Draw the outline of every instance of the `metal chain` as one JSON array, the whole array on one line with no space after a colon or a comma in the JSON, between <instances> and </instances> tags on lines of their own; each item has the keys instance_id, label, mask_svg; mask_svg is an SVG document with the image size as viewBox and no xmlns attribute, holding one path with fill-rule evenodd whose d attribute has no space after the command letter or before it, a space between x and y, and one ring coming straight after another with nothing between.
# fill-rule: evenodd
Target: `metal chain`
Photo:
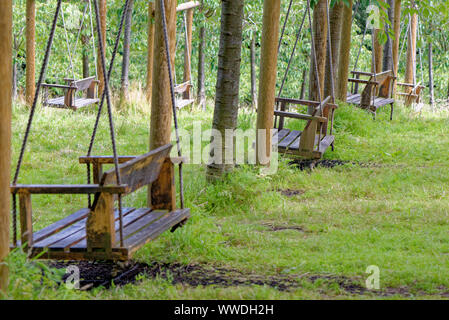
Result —
<instances>
[{"instance_id":1,"label":"metal chain","mask_svg":"<svg viewBox=\"0 0 449 320\"><path fill-rule=\"evenodd\" d=\"M174 83L173 81L172 70L170 52L167 27L166 20L166 13L164 0L160 0L162 19L162 23L163 31L166 53L167 65L169 78L171 98L173 114L175 128L177 149L178 153L178 157L182 157L182 152L180 143L177 114L175 94L174 91ZM182 161L180 161L179 166L180 192L181 209L184 209L184 204L183 181L183 168Z\"/></svg>"},{"instance_id":2,"label":"metal chain","mask_svg":"<svg viewBox=\"0 0 449 320\"><path fill-rule=\"evenodd\" d=\"M60 13L61 8L62 0L58 0L55 12L45 53L38 81L36 85L35 93L33 101L31 108L29 117L19 156L15 173L13 180L13 185L17 184L21 166L23 161L24 154L29 136L30 131L36 108L40 90L42 83L44 80L45 74L49 59L52 45L56 28L57 20ZM14 193L13 198L13 232L15 245L17 245L17 205L16 196Z\"/></svg>"}]
</instances>

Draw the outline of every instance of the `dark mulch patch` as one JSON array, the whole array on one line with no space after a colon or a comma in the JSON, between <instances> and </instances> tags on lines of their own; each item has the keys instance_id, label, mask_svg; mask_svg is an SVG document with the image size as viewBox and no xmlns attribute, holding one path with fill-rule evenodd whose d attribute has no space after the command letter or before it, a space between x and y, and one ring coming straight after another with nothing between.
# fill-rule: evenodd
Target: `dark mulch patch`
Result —
<instances>
[{"instance_id":1,"label":"dark mulch patch","mask_svg":"<svg viewBox=\"0 0 449 320\"><path fill-rule=\"evenodd\" d=\"M337 166L341 166L350 163L356 164L353 162L338 160L330 160L326 159L320 160L301 160L296 160L289 162L289 164L298 168L302 171L306 170L307 169L313 169L318 167L329 168L331 169Z\"/></svg>"},{"instance_id":2,"label":"dark mulch patch","mask_svg":"<svg viewBox=\"0 0 449 320\"><path fill-rule=\"evenodd\" d=\"M251 286L255 285L266 286L282 291L291 291L301 287L300 279L314 283L319 281L325 286L337 285L348 294L361 295L368 294L376 296L388 296L399 295L403 296L422 295L426 293L420 292L412 293L408 287L394 288L388 288L378 291L367 290L362 284L362 279L352 279L348 277L333 275L312 275L308 274L298 275L262 275L251 273L247 273L234 269L193 264L189 265L158 263L148 264L132 262L122 264L107 262L51 262L51 266L59 269L63 269L73 265L80 268L80 288L85 291L101 286L107 288L111 287L112 283L118 286L136 282L138 276L143 276L151 279L160 278L168 280L173 284L189 285L193 287L214 285L221 287ZM445 297L449 296L447 289L442 288L440 296ZM69 276L65 274L63 281ZM326 292L323 288L318 291Z\"/></svg>"},{"instance_id":3,"label":"dark mulch patch","mask_svg":"<svg viewBox=\"0 0 449 320\"><path fill-rule=\"evenodd\" d=\"M290 197L294 197L299 196L305 193L305 191L303 190L299 190L285 189L283 190L279 190L280 193L285 196Z\"/></svg>"}]
</instances>

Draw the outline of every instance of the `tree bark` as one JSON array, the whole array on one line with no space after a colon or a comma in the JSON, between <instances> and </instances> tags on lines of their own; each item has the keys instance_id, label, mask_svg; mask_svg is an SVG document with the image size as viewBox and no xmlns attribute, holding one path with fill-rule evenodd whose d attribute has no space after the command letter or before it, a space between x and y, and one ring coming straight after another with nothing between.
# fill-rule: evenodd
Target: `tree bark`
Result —
<instances>
[{"instance_id":1,"label":"tree bark","mask_svg":"<svg viewBox=\"0 0 449 320\"><path fill-rule=\"evenodd\" d=\"M197 100L197 104L201 106L203 111L205 111L206 107L205 83L205 56L206 38L205 34L206 34L205 28L203 25L200 29L200 35L198 53L198 71Z\"/></svg>"},{"instance_id":2,"label":"tree bark","mask_svg":"<svg viewBox=\"0 0 449 320\"><path fill-rule=\"evenodd\" d=\"M89 37L85 36L82 36L81 41L82 45L83 43L82 54L82 70L83 78L86 78L90 76L89 63L89 59L88 48L90 40Z\"/></svg>"},{"instance_id":3,"label":"tree bark","mask_svg":"<svg viewBox=\"0 0 449 320\"><path fill-rule=\"evenodd\" d=\"M25 87L26 102L27 106L31 106L33 102L35 93L35 17L36 13L35 6L35 0L27 0L26 3L26 89Z\"/></svg>"},{"instance_id":4,"label":"tree bark","mask_svg":"<svg viewBox=\"0 0 449 320\"><path fill-rule=\"evenodd\" d=\"M428 54L429 74L429 84L430 96L430 100L429 102L431 106L432 108L434 104L434 88L433 69L433 46L431 40L429 40L428 47Z\"/></svg>"},{"instance_id":5,"label":"tree bark","mask_svg":"<svg viewBox=\"0 0 449 320\"><path fill-rule=\"evenodd\" d=\"M132 20L133 12L134 0L129 0L129 6L127 14L125 18L124 33L123 49L122 72L121 78L120 99L120 106L122 107L128 102L129 98L129 77L130 55L130 50L132 30Z\"/></svg>"},{"instance_id":6,"label":"tree bark","mask_svg":"<svg viewBox=\"0 0 449 320\"><path fill-rule=\"evenodd\" d=\"M400 34L401 26L401 0L394 0L394 10L393 29L395 37L394 36L393 47L393 71L396 78L398 77L399 61ZM397 81L394 81L393 92L394 95L396 93Z\"/></svg>"},{"instance_id":7,"label":"tree bark","mask_svg":"<svg viewBox=\"0 0 449 320\"><path fill-rule=\"evenodd\" d=\"M154 8L154 2L150 1L148 3L148 26L147 49L147 67L146 90L146 97L148 102L151 102L152 90L153 68L153 61L154 39Z\"/></svg>"},{"instance_id":8,"label":"tree bark","mask_svg":"<svg viewBox=\"0 0 449 320\"><path fill-rule=\"evenodd\" d=\"M415 84L416 78L416 46L417 24L417 13L411 15L410 31L408 37L407 56L405 78L405 83ZM411 6L414 7L414 0L411 1ZM412 89L408 89L409 92Z\"/></svg>"},{"instance_id":9,"label":"tree bark","mask_svg":"<svg viewBox=\"0 0 449 320\"><path fill-rule=\"evenodd\" d=\"M318 0L313 11L313 31L315 42L315 48L312 48L309 79L309 100L318 101L324 97L324 84L327 47L327 5L328 5L327 0ZM317 63L318 75L316 75L316 70L313 50L315 52ZM313 107L309 106L308 110L309 114L313 112Z\"/></svg>"},{"instance_id":10,"label":"tree bark","mask_svg":"<svg viewBox=\"0 0 449 320\"><path fill-rule=\"evenodd\" d=\"M341 37L339 55L338 72L337 76L336 89L337 93L336 94L336 98L346 103L347 95L347 87L349 71L350 52L351 40L352 16L352 12L353 0L349 0L349 5L344 4L343 17L342 32Z\"/></svg>"},{"instance_id":11,"label":"tree bark","mask_svg":"<svg viewBox=\"0 0 449 320\"><path fill-rule=\"evenodd\" d=\"M253 109L257 109L257 91L256 87L257 85L256 64L256 44L255 46L256 40L256 32L254 31L252 36L250 50L251 72L251 106Z\"/></svg>"},{"instance_id":12,"label":"tree bark","mask_svg":"<svg viewBox=\"0 0 449 320\"><path fill-rule=\"evenodd\" d=\"M301 100L304 99L305 95L305 89L307 77L307 73L306 71L308 70L304 69L303 68L302 79L300 95L300 98Z\"/></svg>"},{"instance_id":13,"label":"tree bark","mask_svg":"<svg viewBox=\"0 0 449 320\"><path fill-rule=\"evenodd\" d=\"M381 31L380 29L374 29L373 32L373 44L374 44L372 53L373 57L372 62L373 60L374 65L372 65L372 72L376 73L380 73L382 69L383 55L383 47L379 40L379 35Z\"/></svg>"},{"instance_id":14,"label":"tree bark","mask_svg":"<svg viewBox=\"0 0 449 320\"><path fill-rule=\"evenodd\" d=\"M332 92L331 79L330 75L333 74L334 76L334 84L337 76L337 71L339 52L340 43L341 37L341 31L343 20L343 14L344 4L342 1L338 1L330 11L330 31L331 39L332 59L333 73L331 73L329 59L329 49L327 52L326 65L325 80L324 97L331 96Z\"/></svg>"},{"instance_id":15,"label":"tree bark","mask_svg":"<svg viewBox=\"0 0 449 320\"><path fill-rule=\"evenodd\" d=\"M239 102L239 88L242 38L244 2L240 0L222 0L221 26L220 41L218 59L218 70L216 88L216 96L213 123L212 128L219 131L222 135L221 146L221 152L222 158L220 162L212 161L208 166L207 174L209 178L219 177L224 173L230 171L234 168L234 162L230 160L227 164L225 158L230 152L233 153L233 146L225 142L225 130L228 129L234 130L237 125L237 121ZM217 145L215 139L210 145L214 149ZM211 151L211 156L214 160L214 150Z\"/></svg>"},{"instance_id":16,"label":"tree bark","mask_svg":"<svg viewBox=\"0 0 449 320\"><path fill-rule=\"evenodd\" d=\"M12 93L12 0L2 0L0 3L0 67L0 148L1 152L0 159L0 261L0 291L6 292L8 285L8 269L6 265L2 263L9 253L10 229L10 192L11 156L11 131Z\"/></svg>"},{"instance_id":17,"label":"tree bark","mask_svg":"<svg viewBox=\"0 0 449 320\"><path fill-rule=\"evenodd\" d=\"M257 130L265 130L265 141L259 141L259 134L256 135L256 148L257 164L267 164L265 160L271 160L271 155L272 141L271 130L274 126L274 112L277 69L278 46L279 38L280 4L281 0L264 0L263 19L261 47L258 101L257 126ZM265 158L263 153L265 150Z\"/></svg>"},{"instance_id":18,"label":"tree bark","mask_svg":"<svg viewBox=\"0 0 449 320\"><path fill-rule=\"evenodd\" d=\"M107 0L99 0L99 7L100 23L100 27L102 36L104 52L106 52L106 33L107 11ZM99 96L101 96L103 92L104 88L104 82L102 64L100 63L101 59L100 51L98 48L98 54L97 52L98 57L97 61L99 62L97 65L97 71L99 83L98 88L98 92Z\"/></svg>"},{"instance_id":19,"label":"tree bark","mask_svg":"<svg viewBox=\"0 0 449 320\"><path fill-rule=\"evenodd\" d=\"M385 26L385 30L387 34L387 41L384 46L383 55L383 67L382 71L394 70L393 69L393 43L392 39L389 34L389 33L392 28L394 24L394 12L395 0L388 0L388 3L390 7L388 9L388 17L391 24L391 26L387 25Z\"/></svg>"},{"instance_id":20,"label":"tree bark","mask_svg":"<svg viewBox=\"0 0 449 320\"><path fill-rule=\"evenodd\" d=\"M184 56L184 72L183 79L184 83L191 81L191 67L192 45L193 22L194 9L189 9L185 11L186 17L186 30L187 36L185 49ZM182 94L184 99L191 99L191 91L189 86L186 91Z\"/></svg>"},{"instance_id":21,"label":"tree bark","mask_svg":"<svg viewBox=\"0 0 449 320\"><path fill-rule=\"evenodd\" d=\"M155 0L155 28L153 65L154 69L151 109L150 132L150 151L170 143L172 125L173 117L171 95L168 66L162 22L161 7L160 0ZM164 0L166 15L166 19L171 65L174 66L175 60L176 32L176 14L177 0ZM151 188L148 189L148 205L151 206ZM164 187L155 185L155 189Z\"/></svg>"}]
</instances>

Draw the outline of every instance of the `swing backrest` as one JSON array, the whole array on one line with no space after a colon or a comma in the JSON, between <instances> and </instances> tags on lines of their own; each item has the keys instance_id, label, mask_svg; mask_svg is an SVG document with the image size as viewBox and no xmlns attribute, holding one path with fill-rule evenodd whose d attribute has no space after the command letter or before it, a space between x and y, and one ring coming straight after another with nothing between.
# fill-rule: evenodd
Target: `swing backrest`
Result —
<instances>
[{"instance_id":1,"label":"swing backrest","mask_svg":"<svg viewBox=\"0 0 449 320\"><path fill-rule=\"evenodd\" d=\"M172 146L171 144L167 144L148 153L138 157L132 160L119 165L119 169L121 180L121 184L127 185L129 189L129 194L145 186L152 184L158 177L165 159L169 156ZM117 181L115 167L103 174L100 184L101 186L116 185Z\"/></svg>"}]
</instances>

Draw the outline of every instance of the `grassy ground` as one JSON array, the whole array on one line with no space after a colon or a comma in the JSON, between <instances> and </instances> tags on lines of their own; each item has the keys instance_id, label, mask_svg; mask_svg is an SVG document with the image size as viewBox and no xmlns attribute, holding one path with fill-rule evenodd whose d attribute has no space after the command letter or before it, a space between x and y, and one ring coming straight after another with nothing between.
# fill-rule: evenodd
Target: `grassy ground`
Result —
<instances>
[{"instance_id":1,"label":"grassy ground","mask_svg":"<svg viewBox=\"0 0 449 320\"><path fill-rule=\"evenodd\" d=\"M332 169L318 168L311 173L288 165L288 159L281 159L278 174L260 177L258 169L242 165L220 183L206 184L204 166L188 165L185 171L186 203L194 215L187 225L173 234L167 233L138 252L136 259L150 264L154 262L189 264L211 269L230 270L228 274L238 273L237 277L262 279L287 278L295 283L288 291L279 290L269 285L205 286L173 285L169 277L152 279L144 277L137 283L105 290L101 288L85 292L56 288L50 278L42 282L39 269L26 262L22 254L14 253L10 259L12 273L10 298L41 299L61 298L84 299L226 299L393 298L446 298L449 292L449 203L447 199L449 190L449 144L447 112L417 115L398 106L394 122L388 122L388 110L381 111L376 122L363 111L344 105L337 111L335 127L337 139L335 152L328 151L325 158L344 160L350 163ZM85 183L85 168L77 164L77 158L86 153L90 133L95 117L94 112L84 111L76 113L58 110L38 110L21 175L20 183ZM148 150L149 116L134 108L115 116L119 150L120 154L141 154ZM78 196L35 196L34 201L34 226L37 230L85 206L85 199ZM14 156L16 160L28 113L23 107L16 106L13 115ZM189 131L194 120L202 122L204 128L210 126L212 111L210 107L207 112L182 110L180 116L181 126ZM381 291L365 291L366 268L372 265L379 266ZM95 154L111 154L107 125L104 117L98 137ZM242 112L239 119L241 128L253 127L255 114ZM129 204L144 205L146 195L142 192L126 200ZM295 195L286 195L286 189Z\"/></svg>"}]
</instances>

